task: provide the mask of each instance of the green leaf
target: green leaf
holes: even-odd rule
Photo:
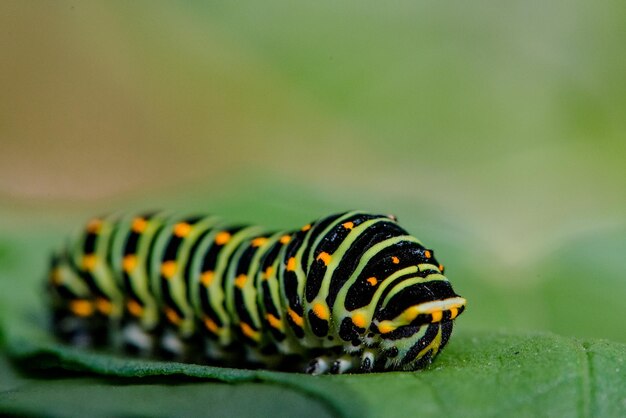
[[[290,405],[305,412],[315,408],[322,412],[344,417],[404,417],[418,412],[421,417],[458,415],[474,417],[505,416],[620,416],[626,413],[626,345],[606,341],[573,339],[550,334],[520,334],[476,332],[455,335],[445,352],[427,370],[411,373],[401,372],[337,376],[309,376],[304,374],[225,368],[139,359],[73,348],[55,342],[44,330],[27,321],[13,321],[6,329],[6,346],[12,358],[32,373],[56,375],[61,370],[107,376],[106,380],[84,378],[27,385],[0,399],[0,411],[36,412],[48,399],[58,398],[67,405],[72,405],[72,399],[91,399],[102,415],[140,412],[152,416],[154,403],[125,404],[125,399],[167,398],[172,400],[168,407],[180,404],[180,413],[196,414],[202,409],[194,409],[193,397],[207,393],[207,404],[217,404],[222,411],[253,416],[257,412],[277,414],[292,412]],[[119,388],[126,380],[129,385],[120,399]],[[111,405],[101,401],[108,398],[121,400]],[[219,402],[222,397],[240,402]],[[176,385],[177,391],[170,390],[170,385]],[[41,400],[31,404],[28,399]]]
[[[18,388],[0,393],[0,414],[43,415],[57,417],[92,417],[131,416],[135,417],[210,416],[221,416],[250,417],[255,416],[324,418],[336,415],[332,407],[299,391],[284,386],[250,383],[228,385],[215,382],[200,381],[182,377],[159,379],[103,379],[96,377],[83,377],[65,378],[56,376],[51,378],[22,380]]]

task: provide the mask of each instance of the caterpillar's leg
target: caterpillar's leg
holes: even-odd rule
[[[352,354],[345,354],[337,358],[330,358],[327,356],[320,356],[311,361],[305,371],[310,374],[316,375],[328,373],[333,374],[341,374],[355,370],[361,363],[359,358]]]
[[[200,335],[196,334],[191,334],[187,336],[182,336],[177,328],[165,327],[160,336],[159,354],[165,358],[171,360],[183,362],[196,362],[201,361],[202,357],[201,342],[202,341]]]
[[[121,327],[121,341],[115,341],[114,345],[118,347],[123,347],[124,350],[133,354],[137,354],[141,356],[151,356],[154,352],[155,338],[153,334],[143,329],[138,323],[133,321],[125,324]]]
[[[337,359],[333,362],[330,369],[330,373],[335,374],[341,374],[354,370],[359,363],[359,362],[356,356],[350,355],[343,355]]]
[[[331,359],[327,356],[319,356],[312,360],[308,365],[305,370],[306,373],[314,375],[324,374],[329,370],[331,365]]]
[[[364,350],[361,356],[361,358],[359,370],[361,373],[368,373],[372,372],[373,368],[374,368],[375,356],[374,352],[370,350]]]
[[[69,312],[62,310],[56,310],[53,314],[53,327],[56,335],[63,340],[68,342],[74,346],[83,348],[87,348],[95,346],[94,338],[92,329],[92,325],[89,319],[78,317]]]
[[[166,328],[161,336],[160,343],[161,354],[165,357],[169,359],[176,360],[180,360],[184,359],[186,350],[183,342],[179,335],[173,330],[169,328]]]

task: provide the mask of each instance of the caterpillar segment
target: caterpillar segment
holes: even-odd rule
[[[352,211],[326,217],[290,231],[270,231],[258,226],[234,225],[214,216],[185,216],[166,212],[114,215],[92,219],[72,241],[52,257],[47,280],[54,332],[64,340],[83,347],[108,345],[143,356],[163,356],[179,360],[224,365],[307,371],[312,374],[409,370],[426,367],[446,345],[452,332],[453,322],[465,309],[466,300],[454,292],[433,252],[399,226],[394,216]]]

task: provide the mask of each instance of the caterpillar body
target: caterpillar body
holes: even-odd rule
[[[183,361],[206,362],[224,365],[258,365],[269,368],[302,370],[312,374],[420,369],[429,364],[448,342],[455,318],[463,312],[466,301],[454,292],[433,252],[399,226],[394,216],[351,211],[322,218],[297,230],[272,232],[257,226],[230,224],[214,216],[186,216],[163,212],[93,218],[76,238],[53,256],[47,283],[54,332],[63,339],[79,346],[113,345],[144,355],[166,355]]]

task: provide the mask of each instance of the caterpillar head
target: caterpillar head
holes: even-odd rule
[[[374,315],[373,327],[379,334],[382,353],[386,360],[385,369],[415,370],[425,367],[445,346],[452,332],[453,320],[464,311],[466,300],[455,293],[447,279],[441,274],[426,280],[420,276],[397,281],[383,299]]]

